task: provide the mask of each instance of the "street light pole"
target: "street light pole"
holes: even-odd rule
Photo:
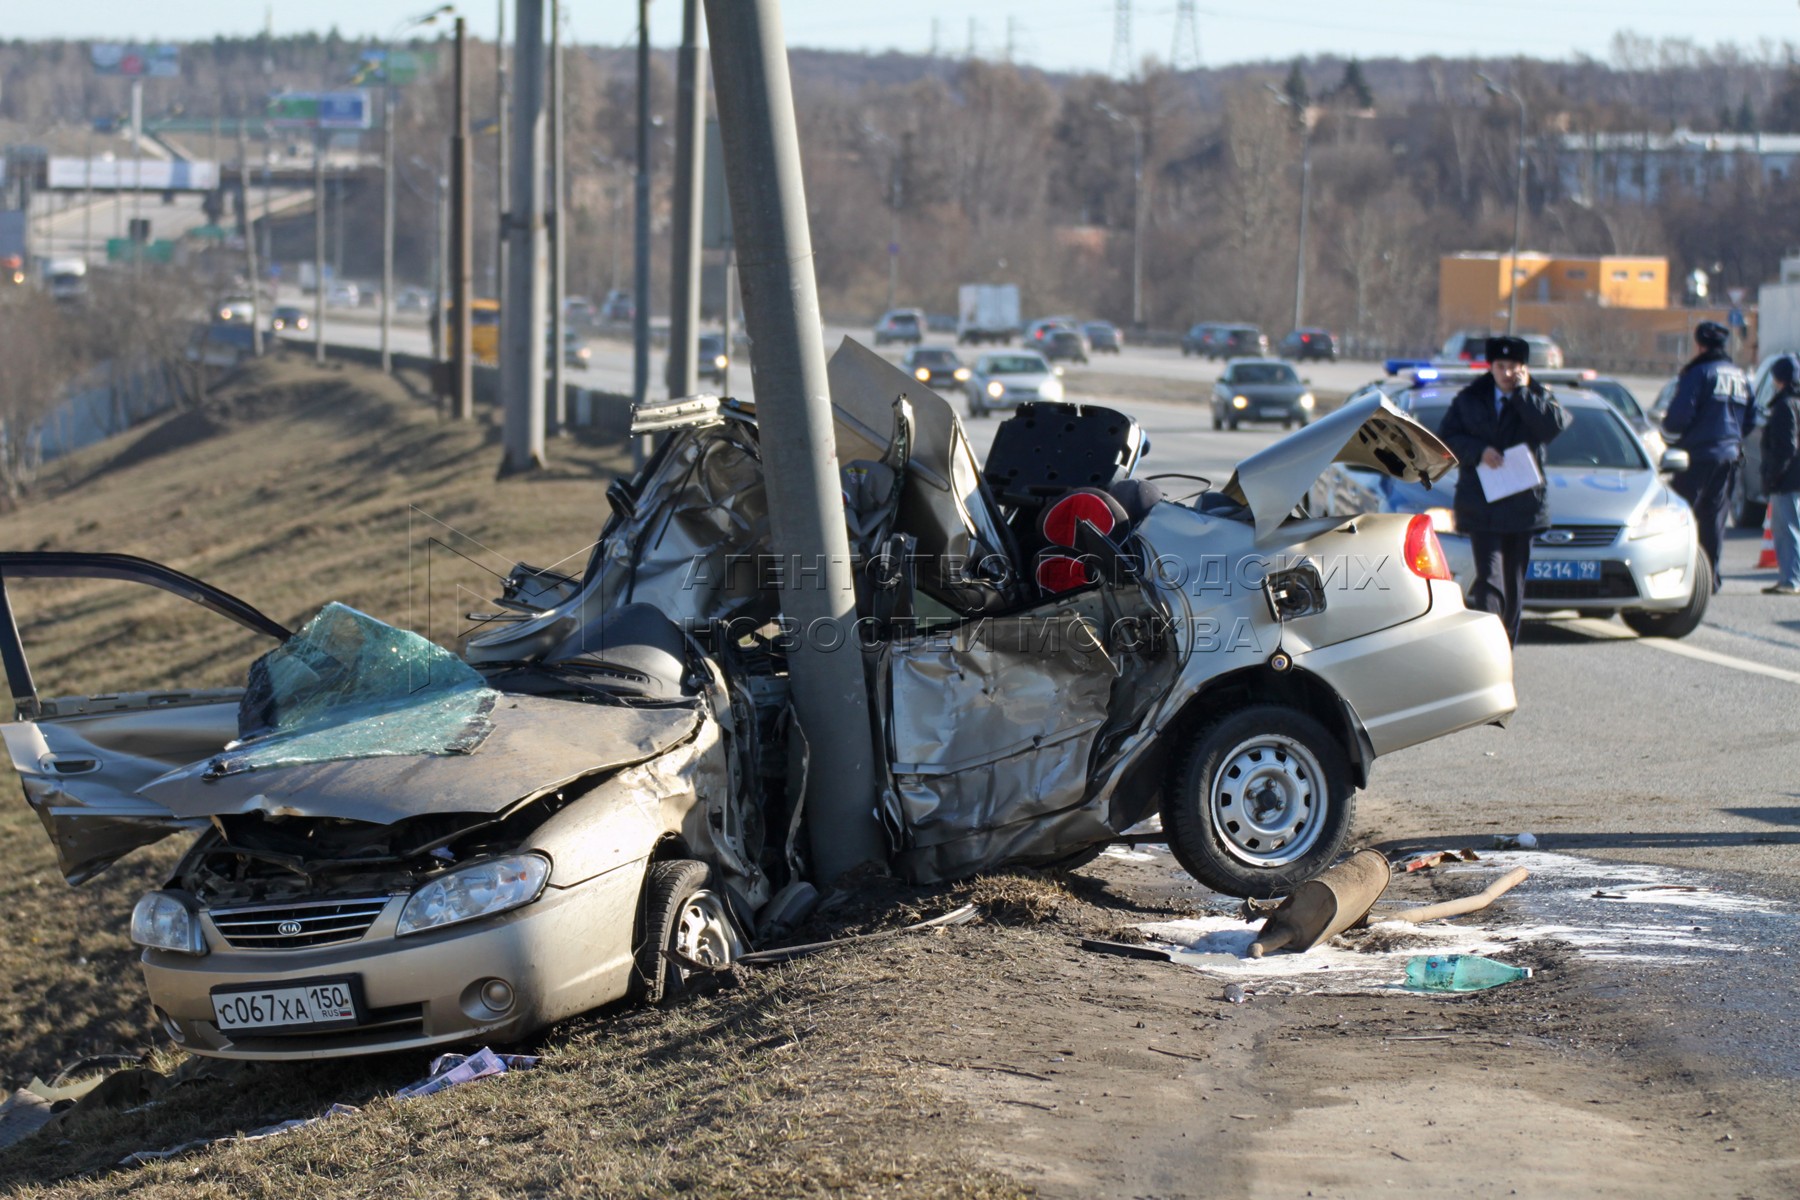
[[[1301,190],[1296,259],[1296,274],[1293,328],[1298,330],[1304,323],[1304,305],[1306,282],[1306,262],[1307,232],[1310,202],[1310,123],[1305,107],[1296,103],[1295,97],[1272,85],[1264,84],[1275,101],[1292,112],[1302,138]]]
[[[549,371],[551,392],[546,421],[549,432],[561,437],[566,425],[565,367],[566,234],[565,212],[567,193],[565,167],[562,23],[563,11],[561,0],[550,0],[551,39],[550,44],[551,163],[549,200],[551,252],[550,271],[550,332]]]
[[[633,404],[642,405],[648,398],[649,375],[650,239],[650,133],[649,88],[650,48],[648,18],[650,0],[639,0],[638,11],[636,163],[634,185],[634,241]]]
[[[671,397],[691,395],[698,390],[697,340],[701,251],[700,201],[705,149],[705,77],[699,68],[699,0],[684,0],[681,44],[678,53],[670,297],[670,331],[668,353],[667,383]]]
[[[1513,238],[1509,261],[1507,335],[1512,336],[1515,331],[1519,269],[1517,261],[1522,234],[1522,219],[1525,200],[1526,156],[1525,144],[1527,120],[1525,100],[1515,88],[1501,86],[1487,75],[1478,73],[1477,78],[1481,80],[1490,94],[1511,98],[1517,106],[1519,119],[1517,139],[1516,184]]]
[[[1126,115],[1102,101],[1095,101],[1095,108],[1115,122],[1128,125],[1133,132],[1134,144],[1133,176],[1134,182],[1132,312],[1133,328],[1140,330],[1144,327],[1143,304],[1143,269],[1145,197],[1143,183],[1146,147],[1145,129],[1140,118]]]
[[[469,89],[465,17],[457,16],[455,23],[455,79],[454,130],[451,146],[451,283],[453,295],[449,313],[452,396],[455,417],[464,421],[473,419],[472,319],[473,223],[473,178],[470,148]]]
[[[393,90],[390,84],[382,87],[383,127],[383,222],[382,277],[380,297],[380,369],[385,374],[392,374],[391,338],[395,225],[394,148]]]
[[[510,243],[502,315],[503,473],[511,474],[537,470],[545,466],[545,353],[547,340],[548,260],[544,179],[546,141],[544,0],[516,0],[511,137],[514,142],[509,193],[511,208],[506,225]]]

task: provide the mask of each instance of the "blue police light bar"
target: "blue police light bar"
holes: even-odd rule
[[[1437,368],[1422,365],[1414,370],[1414,379],[1420,382],[1436,381],[1441,375]]]
[[[1426,359],[1396,358],[1386,360],[1384,366],[1386,373],[1391,376],[1400,374],[1408,370],[1429,366],[1432,360]]]

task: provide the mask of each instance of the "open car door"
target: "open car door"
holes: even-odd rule
[[[242,688],[101,693],[45,700],[38,695],[14,615],[8,582],[24,578],[106,579],[141,584],[174,593],[277,643],[289,639],[290,631],[238,598],[158,563],[125,555],[96,553],[0,552],[0,666],[5,667],[13,718],[0,729],[27,799],[51,837],[62,871],[70,883],[82,883],[130,851],[205,821],[178,820],[167,809],[136,794],[140,787],[174,768],[218,752],[238,735],[238,706]]]

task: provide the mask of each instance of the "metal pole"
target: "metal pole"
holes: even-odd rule
[[[1303,320],[1306,280],[1306,256],[1310,185],[1310,129],[1302,125],[1302,187],[1300,205],[1296,272],[1296,289],[1293,328],[1298,329],[1303,325]]]
[[[742,266],[773,547],[787,562],[782,574],[782,615],[800,634],[788,660],[795,706],[813,754],[806,800],[814,877],[827,882],[866,862],[883,861],[884,837],[876,820],[873,747],[862,658],[856,648],[854,590],[836,460],[835,436],[790,81],[777,0],[707,0],[706,9],[735,234],[745,248]]]
[[[445,304],[448,297],[447,278],[449,230],[447,177],[441,169],[435,174],[432,308],[433,316],[430,327],[432,339],[432,357],[434,364],[445,361],[446,330],[445,325],[447,318]]]
[[[274,150],[272,133],[266,121],[262,129],[265,140],[264,163],[264,235],[262,263],[273,266],[273,250],[272,237],[273,217],[272,213],[273,195],[272,175]]]
[[[141,79],[133,78],[130,95],[133,163],[133,183],[132,228],[134,239],[142,217],[142,190],[141,147],[143,84]],[[132,269],[134,277],[140,274],[145,250],[150,239],[146,236],[143,242],[133,242],[133,258]]]
[[[650,144],[649,83],[650,48],[648,22],[649,0],[639,0],[639,36],[637,58],[637,123],[634,189],[634,311],[633,404],[642,405],[648,397],[649,366],[650,248]],[[641,440],[636,447],[636,454],[641,457],[646,451]]]
[[[240,118],[238,132],[239,199],[242,218],[247,271],[250,287],[251,321],[253,354],[259,357],[264,353],[263,329],[261,319],[260,292],[260,276],[256,248],[255,223],[249,200],[250,190],[248,160],[247,119]]]
[[[85,155],[83,209],[82,256],[84,264],[89,263],[91,258],[92,188],[93,148],[93,123],[89,120],[85,146]]]
[[[451,149],[451,272],[453,292],[450,314],[452,325],[450,344],[453,406],[456,418],[463,420],[473,420],[472,311],[472,280],[474,245],[473,184],[469,126],[469,88],[465,18],[458,16],[455,21],[455,121]]]
[[[737,284],[737,261],[735,245],[731,234],[727,232],[723,244],[724,274],[724,295],[722,305],[726,366],[722,372],[719,385],[721,395],[730,396],[729,383],[731,364],[735,353],[734,327],[737,322],[736,304]]]
[[[383,222],[382,277],[380,293],[380,368],[384,374],[392,374],[391,339],[395,226],[394,147],[393,91],[391,85],[382,87],[383,125]]]
[[[314,278],[315,282],[314,321],[315,362],[322,364],[325,360],[324,323],[326,287],[324,277],[326,251],[325,174],[324,162],[326,135],[323,130],[316,130],[314,141],[314,185],[315,233]]]
[[[682,34],[677,63],[676,139],[671,270],[670,325],[667,381],[671,397],[690,395],[698,391],[697,337],[700,309],[701,222],[700,215],[705,146],[704,77],[698,68],[699,0],[684,0]]]
[[[544,378],[548,261],[544,205],[544,162],[546,146],[544,0],[516,0],[514,47],[516,77],[512,99],[513,177],[510,183],[511,212],[507,224],[509,250],[501,315],[504,338],[501,362],[503,417],[503,473],[511,474],[538,469],[544,465]]]
[[[1519,252],[1522,230],[1522,218],[1525,196],[1525,182],[1526,160],[1525,152],[1526,112],[1525,102],[1516,89],[1508,89],[1519,108],[1519,119],[1517,157],[1517,187],[1515,199],[1515,215],[1510,268],[1507,332],[1508,337],[1514,335],[1517,303],[1518,273],[1517,257]]]
[[[1143,234],[1145,205],[1143,181],[1145,152],[1145,135],[1142,118],[1133,118],[1135,150],[1134,159],[1134,214],[1132,303],[1134,328],[1142,329],[1144,325],[1143,305],[1144,243]]]
[[[550,343],[549,358],[550,396],[546,421],[549,431],[560,436],[566,423],[565,372],[565,345],[566,247],[564,217],[566,195],[564,147],[563,62],[561,38],[562,0],[551,0],[550,101],[551,108],[550,237],[551,241],[550,284]]]
[[[505,50],[506,0],[497,0],[496,69],[497,83],[495,129],[498,146],[498,173],[496,179],[497,231],[495,256],[494,295],[501,296],[508,285],[509,273],[508,213],[510,204],[510,148],[506,124],[508,117],[510,92]]]

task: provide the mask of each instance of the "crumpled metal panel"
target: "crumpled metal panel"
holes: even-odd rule
[[[170,772],[139,789],[139,793],[181,819],[261,811],[269,815],[344,819],[386,824],[429,813],[500,812],[523,800],[551,792],[578,778],[646,761],[688,738],[703,719],[700,702],[651,708],[588,704],[509,694],[491,712],[493,731],[476,753],[450,756],[426,754],[308,763],[208,779],[204,761]]]
[[[291,639],[253,662],[239,707],[239,737],[205,765],[208,778],[279,766],[379,756],[469,754],[479,747],[492,728],[488,715],[499,697],[472,668],[451,653],[415,633],[393,627],[335,601],[322,608]]]
[[[985,863],[1050,854],[1069,844],[1058,828],[1069,820],[1096,821],[1062,815],[1086,800],[1093,742],[1105,723],[1114,675],[1107,665],[1081,653],[1019,648],[1012,638],[992,639],[974,622],[956,635],[894,642],[886,659],[892,799],[900,811],[888,814],[890,825],[905,831],[897,863],[908,877],[923,881],[948,877]],[[1062,618],[1044,624],[1067,625]]]
[[[1222,492],[1251,509],[1258,545],[1274,539],[1291,510],[1309,493],[1322,473],[1335,462],[1369,467],[1399,478],[1429,484],[1455,466],[1454,454],[1431,432],[1376,391],[1355,399],[1242,461]]]

